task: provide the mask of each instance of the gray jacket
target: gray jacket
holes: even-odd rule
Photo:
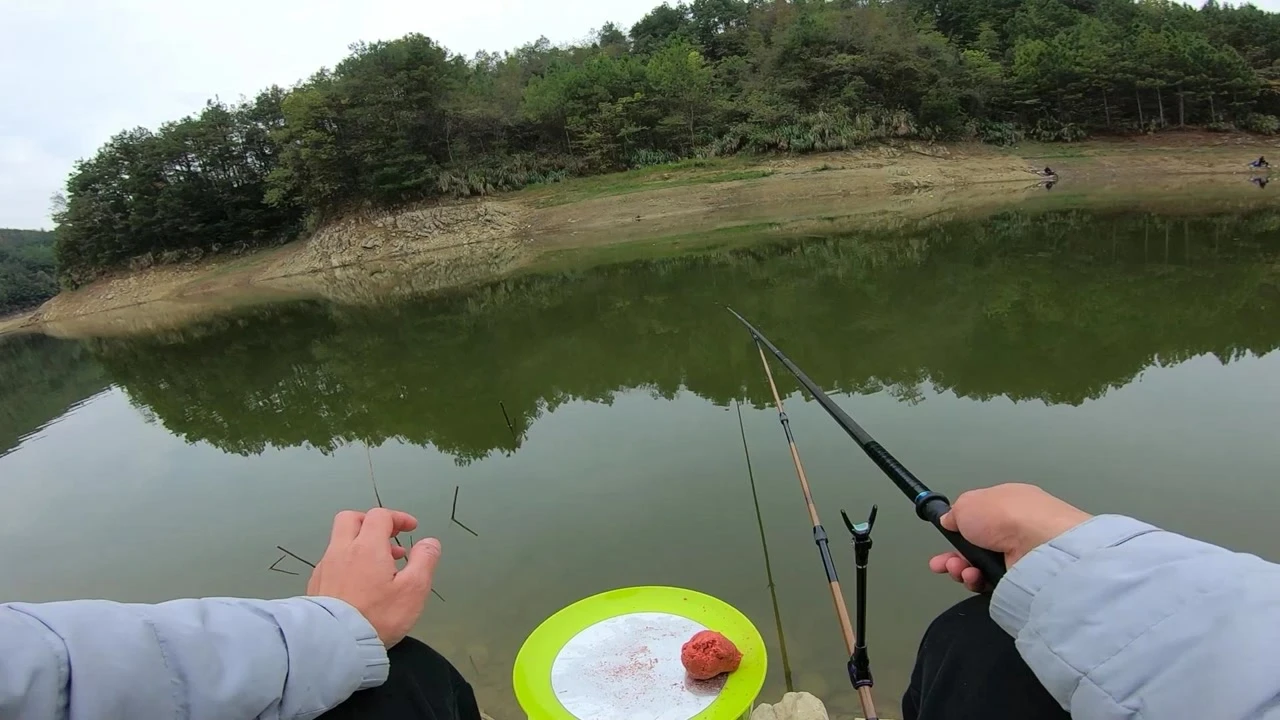
[[[1280,717],[1280,566],[1161,530],[1128,517],[1098,516],[1031,552],[1011,568],[995,590],[991,605],[992,618],[1015,638],[1019,652],[1046,688],[1076,720],[1211,718],[1225,720]]]
[[[1130,518],[1101,515],[1028,554],[1000,581],[992,600],[992,617],[1015,638],[1020,652],[1048,690],[1077,719],[1212,717],[1221,720],[1280,716],[1280,665],[1272,660],[1280,646],[1280,566],[1160,530]],[[386,653],[371,626],[349,605],[326,597],[271,601],[221,599],[183,600],[155,605],[128,605],[97,601],[0,605],[0,716],[3,720],[190,718],[313,718],[358,690],[383,683],[388,669]]]
[[[148,720],[155,719],[230,720],[256,718],[312,718],[337,705],[358,690],[383,684],[388,672],[387,653],[371,625],[352,607],[337,599],[316,597],[268,601],[219,598],[174,601],[153,605],[125,604],[94,600],[37,604],[15,603],[0,605],[0,717],[4,720]]]

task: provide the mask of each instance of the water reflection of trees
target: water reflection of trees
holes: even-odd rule
[[[548,408],[579,398],[606,402],[617,392],[639,387],[667,397],[684,388],[721,404],[739,396],[761,405],[768,400],[751,343],[719,305],[732,304],[758,324],[826,388],[860,394],[886,389],[910,401],[927,382],[962,396],[1077,404],[1125,384],[1146,367],[1210,352],[1224,361],[1280,346],[1280,329],[1266,309],[1280,300],[1276,253],[1280,248],[1280,213],[1268,211],[1241,216],[1179,219],[1132,215],[1008,213],[977,221],[788,244],[758,245],[744,250],[512,279],[463,293],[370,309],[307,303],[261,309],[150,338],[94,341],[94,353],[131,398],[179,435],[238,453],[260,453],[265,447],[307,444],[326,450],[357,440],[376,444],[388,438],[436,446],[464,462],[514,445],[497,405],[504,402],[520,435]]]
[[[26,436],[64,414],[69,408],[106,388],[107,382],[104,372],[81,344],[39,335],[31,334],[0,339],[0,456],[7,454]]]

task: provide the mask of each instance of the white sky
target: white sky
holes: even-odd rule
[[[61,190],[75,160],[89,156],[115,132],[137,126],[153,127],[199,110],[208,97],[234,101],[274,83],[287,86],[344,57],[350,43],[360,40],[394,39],[410,32],[422,32],[450,49],[469,56],[478,50],[509,50],[544,35],[557,44],[582,38],[609,20],[627,28],[661,0],[143,0],[0,0],[0,227],[49,228],[49,197]],[[1267,10],[1280,10],[1280,0],[1255,0]]]
[[[394,39],[413,31],[426,35],[452,50],[469,56],[478,50],[509,50],[545,35],[555,44],[577,40],[610,20],[628,28],[661,0],[172,0],[0,0],[0,227],[50,228],[49,197],[62,189],[74,161],[92,155],[112,134],[134,126],[154,127],[199,110],[209,97],[233,101],[273,84],[287,86],[341,60],[355,40]]]

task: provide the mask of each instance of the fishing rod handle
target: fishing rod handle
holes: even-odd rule
[[[912,499],[919,517],[932,523],[950,543],[970,564],[979,569],[989,584],[994,587],[1005,574],[1004,560],[1001,554],[975,546],[957,532],[945,529],[939,521],[951,509],[949,500],[944,496],[930,490],[878,442],[874,440],[863,446],[863,450],[884,473],[905,493]]]
[[[974,567],[980,571],[989,585],[994,588],[1006,572],[1003,555],[999,553],[974,545],[957,532],[944,528],[941,524],[941,517],[948,513],[952,507],[946,497],[936,493],[928,492],[917,500],[917,514],[935,526],[958,552]]]

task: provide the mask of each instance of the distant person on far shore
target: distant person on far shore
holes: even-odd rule
[[[1270,165],[1262,155],[1258,159],[1250,163],[1250,166],[1256,168],[1269,168]]]

